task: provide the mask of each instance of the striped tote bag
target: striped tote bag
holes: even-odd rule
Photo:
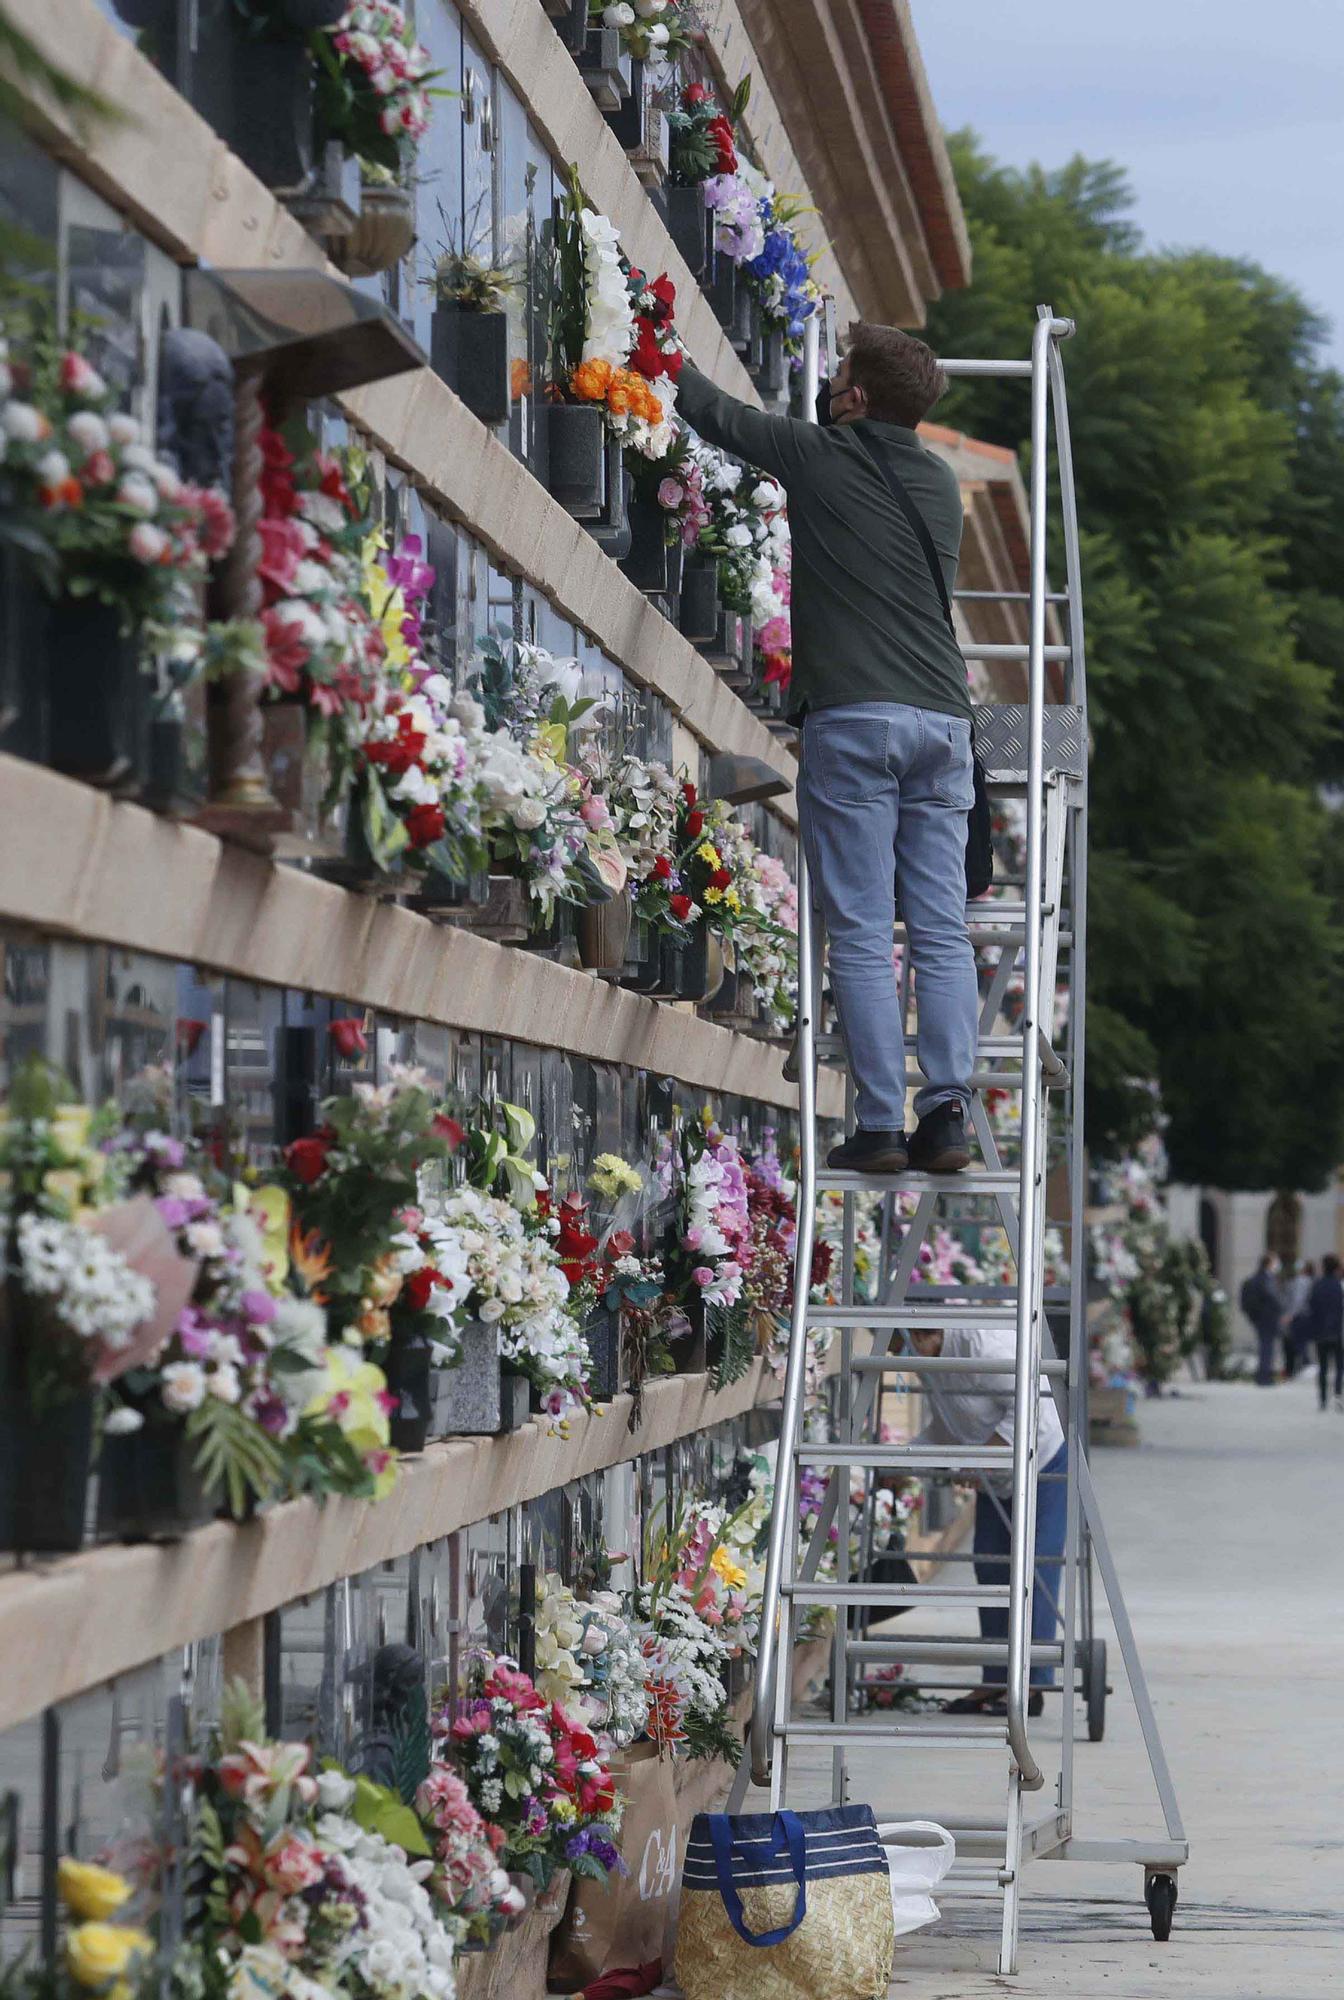
[[[896,1946],[888,1868],[871,1807],[857,1805],[818,1811],[749,1815],[699,1814],[693,1822],[685,1853],[675,1959],[676,1978],[688,2000],[886,2000]]]

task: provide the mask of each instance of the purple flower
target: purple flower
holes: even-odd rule
[[[181,1197],[156,1197],[155,1204],[158,1212],[168,1228],[175,1231],[183,1229],[192,1218],[192,1205]]]
[[[246,1318],[252,1325],[265,1326],[274,1320],[278,1311],[278,1304],[267,1291],[249,1289],[242,1294],[241,1307]]]
[[[189,1358],[198,1359],[207,1357],[211,1353],[219,1328],[195,1307],[189,1305],[182,1310],[175,1327],[175,1332],[184,1352]]]
[[[420,536],[406,535],[395,551],[387,557],[384,567],[393,586],[400,589],[408,604],[423,600],[432,588],[436,575],[434,567],[420,560],[423,546]]]

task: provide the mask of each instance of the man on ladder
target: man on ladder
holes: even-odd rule
[[[963,519],[957,475],[921,444],[915,429],[947,387],[937,359],[924,343],[894,328],[856,322],[847,354],[819,401],[819,425],[770,416],[728,397],[688,364],[680,376],[679,409],[703,437],[779,478],[787,493],[794,554],[792,716],[802,721],[800,824],[828,937],[831,988],[855,1088],[856,1130],[828,1157],[831,1168],[879,1174],[958,1171],[970,1164],[967,1117],[976,1054],[979,1001],[974,955],[965,920],[967,823],[975,788],[967,675],[947,606],[955,586]],[[898,893],[918,986],[919,1125],[907,1144],[904,1027],[891,948]]]

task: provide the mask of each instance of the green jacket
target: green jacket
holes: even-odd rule
[[[924,448],[913,430],[867,418],[852,426],[824,427],[783,417],[771,417],[725,394],[687,363],[678,383],[678,411],[705,440],[774,476],[786,489],[793,545],[791,714],[811,708],[868,702],[902,703],[966,717],[971,715],[965,663],[947,624],[922,548],[858,438],[861,432],[891,464],[923,515],[942,563],[949,598],[955,585],[963,521],[958,481],[950,467]]]

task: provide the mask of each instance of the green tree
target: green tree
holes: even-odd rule
[[[1003,169],[963,133],[952,144],[974,248],[974,283],[934,308],[929,337],[944,353],[1020,353],[1039,300],[1079,322],[1065,356],[1081,521],[1094,753],[1088,1107],[1092,1143],[1102,1151],[1130,1145],[1153,1120],[1154,1081],[1170,1118],[1167,1145],[1176,1176],[1223,1186],[1310,1186],[1326,1178],[1344,1151],[1344,1012],[1333,1002],[1340,971],[1344,839],[1317,786],[1344,777],[1344,382],[1317,363],[1323,324],[1294,290],[1255,265],[1200,252],[1151,253],[1129,220],[1130,192],[1116,165],[1076,159],[1056,171]],[[1028,411],[1020,383],[958,382],[938,416],[1026,455]]]

